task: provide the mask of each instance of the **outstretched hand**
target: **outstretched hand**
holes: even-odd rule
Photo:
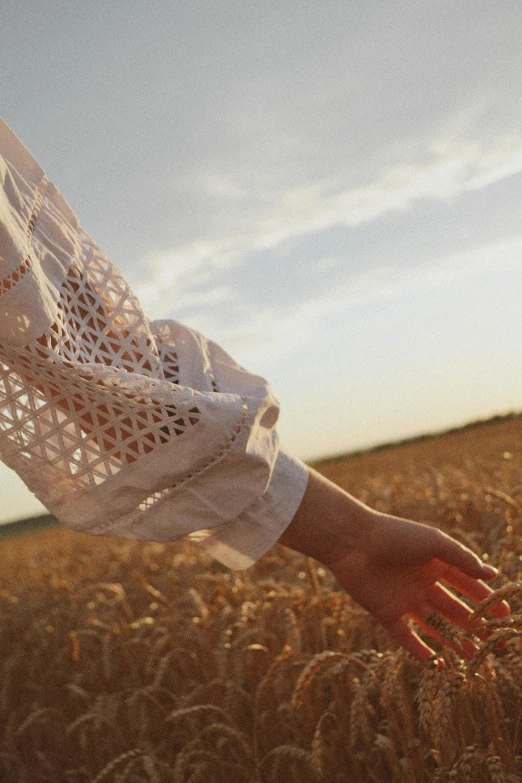
[[[437,616],[445,618],[455,625],[467,630],[472,609],[447,588],[452,587],[464,596],[478,602],[488,597],[492,591],[483,581],[496,577],[496,570],[482,562],[468,549],[437,529],[393,516],[377,515],[370,534],[362,540],[360,547],[347,552],[330,562],[329,566],[341,584],[354,599],[375,616],[397,641],[416,658],[425,663],[435,651],[421,639],[408,620],[412,620],[425,632],[457,650],[463,657],[470,657],[476,649],[471,640],[463,639],[459,644],[434,628]],[[491,609],[492,614],[501,617],[509,614],[509,606],[503,602]]]
[[[307,490],[295,517],[281,538],[280,542],[321,561],[334,573],[343,588],[378,620],[402,646],[421,662],[425,662],[436,653],[418,634],[408,621],[412,620],[420,629],[469,658],[476,649],[472,640],[464,638],[460,644],[434,628],[436,618],[443,618],[467,631],[472,610],[448,588],[452,588],[473,601],[482,601],[493,592],[484,582],[495,577],[497,570],[484,563],[467,548],[436,528],[372,510],[312,470]],[[510,613],[507,602],[501,602],[489,611],[498,618]]]

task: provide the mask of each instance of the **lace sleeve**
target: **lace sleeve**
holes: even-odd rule
[[[31,490],[61,521],[82,532],[166,541],[192,534],[225,564],[243,568],[272,545],[294,514],[306,486],[306,471],[301,464],[280,453],[276,430],[278,405],[265,381],[241,369],[224,351],[198,333],[174,322],[149,322],[125,280],[77,222],[77,218],[31,156],[6,126],[0,123],[0,174],[2,178],[0,213],[0,457],[19,474]]]

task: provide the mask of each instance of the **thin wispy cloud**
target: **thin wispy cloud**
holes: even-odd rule
[[[209,304],[221,305],[234,297],[233,279],[236,268],[247,265],[256,254],[276,252],[285,243],[297,242],[336,226],[343,226],[349,229],[366,224],[377,223],[390,214],[412,210],[420,201],[451,202],[468,194],[522,173],[522,136],[510,135],[498,137],[493,145],[469,144],[461,148],[448,147],[423,163],[397,164],[384,169],[375,180],[356,188],[339,189],[339,183],[321,182],[291,189],[274,198],[269,209],[262,203],[258,214],[253,208],[241,233],[217,236],[158,253],[146,259],[142,265],[145,279],[137,285],[137,292],[146,309],[150,306],[164,318],[175,313],[205,311]],[[221,188],[217,179],[212,178],[212,188],[230,193],[230,209],[233,214],[235,199],[244,191],[228,177]],[[482,253],[480,247],[452,256],[452,265],[465,265],[468,251],[474,257]],[[419,275],[425,275],[432,261],[421,257],[411,262],[420,267]],[[366,271],[368,281],[381,274],[378,267]],[[352,280],[347,267],[348,286],[357,284],[357,269]],[[324,256],[319,256],[309,263],[324,264]]]
[[[404,296],[413,291],[421,295],[435,286],[465,278],[478,277],[492,270],[499,273],[510,268],[522,268],[522,233],[502,240],[462,251],[428,259],[423,265],[404,269],[385,264],[356,274],[342,287],[331,290],[325,295],[297,303],[281,312],[271,307],[244,313],[240,321],[241,328],[222,329],[221,339],[225,340],[230,350],[241,352],[242,360],[248,363],[255,362],[260,353],[268,348],[272,358],[292,352],[306,344],[310,330],[310,324],[320,325],[323,318],[338,314],[348,314],[352,309],[372,302],[376,303]]]

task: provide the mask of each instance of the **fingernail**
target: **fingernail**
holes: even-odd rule
[[[492,576],[494,576],[498,575],[498,569],[493,566],[489,564],[482,563],[482,569]]]

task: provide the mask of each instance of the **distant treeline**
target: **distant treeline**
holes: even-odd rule
[[[0,539],[16,535],[29,533],[47,527],[58,525],[59,523],[53,515],[49,514],[44,514],[37,516],[28,518],[0,525]]]

